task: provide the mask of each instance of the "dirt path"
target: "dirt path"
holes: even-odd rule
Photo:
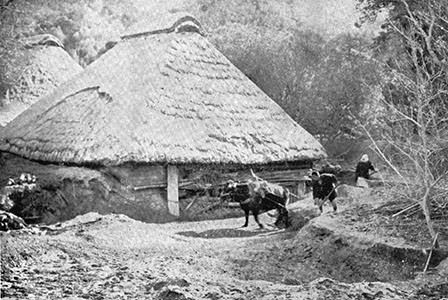
[[[408,299],[412,291],[411,285],[374,282],[361,282],[343,283],[325,277],[326,273],[316,267],[317,262],[312,243],[308,251],[297,239],[301,236],[295,231],[279,230],[270,226],[261,231],[251,219],[248,229],[239,227],[244,223],[242,218],[196,222],[160,224],[149,224],[136,221],[122,215],[101,215],[91,213],[60,224],[29,234],[17,232],[2,234],[2,299],[202,299]],[[260,219],[266,224],[272,224],[275,220],[264,213]]]
[[[243,258],[248,257],[254,259],[257,255],[274,254],[277,242],[290,238],[292,233],[274,229],[259,230],[253,225],[246,229],[238,228],[243,219],[233,219],[186,223],[158,224],[147,224],[135,221],[123,216],[88,214],[66,223],[55,232],[48,231],[46,235],[23,235],[3,237],[6,242],[5,250],[15,247],[20,240],[22,252],[18,253],[23,263],[6,274],[2,283],[2,299],[14,298],[57,299],[138,299],[150,296],[166,299],[282,299],[294,298],[298,295],[313,295],[313,286],[306,287],[291,279],[285,278],[283,282],[271,282],[264,280],[244,280],[244,267],[254,262]],[[339,291],[331,286],[340,284],[329,280],[314,284],[320,285],[320,293],[325,293],[326,289],[333,294]],[[380,283],[379,287],[362,287],[362,293],[378,294],[384,287]],[[270,278],[270,266],[265,265],[266,278]],[[266,214],[261,218],[265,222],[273,222]],[[356,287],[344,287],[345,292],[352,289],[356,292]],[[254,255],[248,255],[249,252],[258,252]],[[264,252],[259,250],[263,244]]]

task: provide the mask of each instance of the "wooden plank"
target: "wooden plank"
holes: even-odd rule
[[[184,213],[188,211],[191,207],[197,200],[198,198],[199,200],[199,196],[195,196],[193,200],[188,204],[184,211]]]
[[[167,187],[167,183],[154,183],[154,184],[142,186],[138,186],[134,187],[133,188],[134,191],[138,191],[142,190],[158,188],[165,188]]]
[[[112,167],[108,168],[108,172],[113,175],[120,180],[123,184],[137,187],[144,186],[149,186],[155,184],[166,184],[166,180],[167,176],[165,167],[161,165],[139,165],[127,164],[127,165],[116,167]]]
[[[419,204],[420,206],[420,203],[416,203],[402,210],[397,213],[396,212],[393,216],[392,214],[392,217],[395,217],[413,208],[418,206]]]
[[[232,208],[239,208],[241,207],[240,203],[234,202],[230,202],[226,204],[227,207]]]
[[[293,170],[271,171],[268,172],[266,171],[256,173],[256,175],[266,180],[271,181],[292,181],[290,182],[300,181],[304,180],[309,170]],[[233,177],[238,178],[243,178],[252,177],[248,171],[233,173],[226,174]]]
[[[427,273],[426,272],[429,266],[429,263],[431,259],[434,248],[436,247],[439,233],[436,233],[434,240],[432,244],[432,246],[429,253],[426,263],[424,268],[423,273]]]
[[[270,182],[288,186],[294,186],[298,184],[299,186],[303,186],[307,170],[284,170],[282,171],[276,171],[261,173],[260,177]],[[150,177],[152,178],[149,184],[139,185],[133,187],[133,191],[138,191],[150,189],[163,188],[167,188],[168,183],[161,178],[154,178]],[[231,173],[225,174],[226,177],[230,177],[236,180],[243,180],[247,179],[252,178],[248,171],[244,171],[237,173]],[[178,179],[178,188],[181,189],[188,187],[191,185],[195,185],[194,180],[190,179],[184,179],[182,180]],[[223,185],[228,180],[224,180],[220,183],[216,183],[215,187],[218,185]]]
[[[172,165],[168,165],[167,168],[167,195],[168,209],[169,213],[175,216],[179,216],[180,214],[179,205],[179,201],[178,178],[178,169],[177,167]]]

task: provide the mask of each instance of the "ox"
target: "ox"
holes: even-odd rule
[[[268,211],[273,209],[277,209],[278,215],[275,225],[278,226],[282,221],[285,225],[285,227],[289,227],[288,212],[286,206],[289,202],[289,191],[283,187],[259,180],[255,181],[250,181],[243,183],[238,183],[231,181],[227,183],[223,191],[224,192],[223,196],[229,196],[232,202],[240,202],[240,207],[245,211],[245,222],[243,228],[248,226],[250,212],[252,212],[255,220],[260,228],[264,228],[263,224],[259,221],[258,216],[260,212]]]

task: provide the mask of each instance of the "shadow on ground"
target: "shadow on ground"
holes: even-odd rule
[[[193,231],[189,231],[177,232],[176,234],[189,237],[204,238],[208,239],[227,238],[236,238],[241,237],[239,238],[250,237],[260,235],[272,234],[273,233],[280,232],[278,228],[272,229],[258,229],[249,230],[245,229],[227,228],[223,228],[221,229],[213,229],[200,232]]]

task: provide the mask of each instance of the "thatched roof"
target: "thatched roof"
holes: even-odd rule
[[[21,72],[14,86],[7,91],[6,96],[0,100],[0,126],[4,126],[41,97],[54,90],[54,88],[83,70],[65,51],[61,42],[54,36],[47,34],[40,35],[27,38],[21,41],[24,47],[24,55],[29,63],[23,68],[18,68],[12,72]]]
[[[206,40],[200,33],[199,23],[187,18],[188,26],[183,22],[172,23],[156,30],[150,30],[135,37],[127,36],[75,78],[59,87],[55,92],[43,98],[6,127],[0,149],[33,159],[44,161],[117,165],[127,162],[168,163],[225,163],[258,164],[276,162],[319,159],[325,156],[322,146],[306,131],[291,119],[288,115]]]

